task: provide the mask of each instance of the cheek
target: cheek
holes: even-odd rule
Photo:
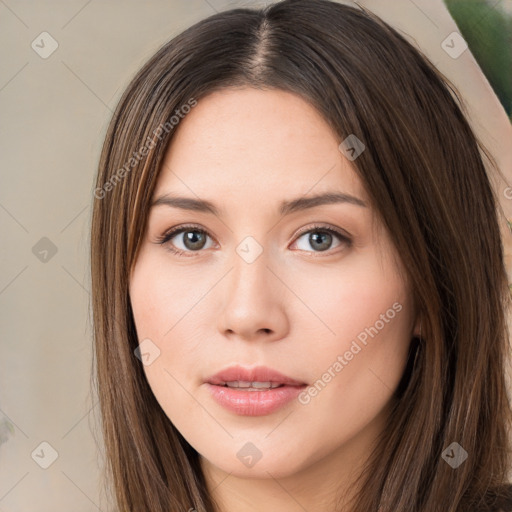
[[[402,320],[407,317],[405,305],[410,302],[402,279],[391,265],[385,265],[370,254],[366,257],[357,258],[353,265],[348,264],[337,272],[331,270],[317,273],[314,278],[294,278],[294,290],[298,296],[303,298],[312,313],[309,323],[311,328],[316,328],[320,334],[322,346],[342,349],[345,342],[357,337],[364,343],[365,329],[374,326],[377,322],[377,329],[382,332],[399,331],[404,327]]]
[[[205,277],[192,269],[171,265],[162,257],[142,254],[131,277],[130,284],[130,298],[137,331],[139,338],[151,337],[165,344],[166,340],[172,338],[175,332],[184,328],[179,322],[184,322],[188,327],[194,314],[194,310],[213,283],[209,285]]]
[[[315,400],[327,404],[343,403],[344,408],[351,407],[354,411],[366,404],[377,407],[380,402],[388,399],[401,378],[405,365],[410,341],[412,316],[410,297],[401,277],[396,272],[395,267],[389,264],[384,265],[377,258],[359,259],[359,264],[336,276],[316,281],[317,288],[310,288],[308,295],[308,306],[322,322],[311,322],[321,334],[316,336],[315,346],[304,344],[303,351],[310,354],[310,374],[316,377],[314,389],[310,388],[311,396],[304,395],[304,403]]]
[[[142,252],[130,280],[130,299],[139,343],[145,347],[145,352],[150,354],[150,364],[144,364],[143,368],[149,384],[158,402],[167,413],[186,415],[192,406],[189,396],[183,386],[188,387],[188,382],[194,374],[191,369],[201,368],[201,349],[205,349],[200,341],[203,337],[198,333],[197,307],[204,308],[202,299],[215,282],[213,278],[211,284],[203,277],[195,277],[190,269],[185,269],[173,266],[150,254]]]

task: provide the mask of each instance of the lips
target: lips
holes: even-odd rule
[[[235,414],[245,416],[261,416],[270,414],[291,403],[308,384],[291,378],[277,371],[267,367],[261,366],[253,368],[246,368],[239,366],[231,366],[206,379],[204,384],[213,399],[220,405]]]
[[[244,383],[268,383],[289,386],[304,386],[306,383],[296,380],[268,367],[263,366],[259,366],[252,368],[246,368],[238,365],[229,367],[207,378],[205,382],[213,385],[224,386],[228,383],[239,382]],[[247,384],[242,384],[245,388]]]

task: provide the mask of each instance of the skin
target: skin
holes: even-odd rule
[[[410,339],[419,332],[412,296],[396,253],[350,162],[338,148],[341,141],[312,106],[291,92],[239,88],[215,92],[202,99],[179,124],[160,173],[153,199],[169,193],[212,201],[222,211],[222,215],[183,210],[165,205],[152,206],[141,250],[130,277],[130,295],[139,341],[148,338],[160,349],[160,356],[143,368],[154,395],[169,419],[199,454],[209,488],[223,512],[271,510],[292,511],[332,511],[334,500],[346,491],[385,426],[390,399],[404,371]],[[403,307],[367,343],[306,405],[295,400],[267,416],[240,416],[223,408],[212,399],[203,380],[235,362],[247,366],[265,365],[312,386],[348,349],[359,334],[379,320],[396,302]],[[282,201],[329,191],[348,193],[366,202],[367,207],[346,203],[326,204],[280,217],[278,207]],[[163,245],[157,239],[174,227],[193,222],[209,233],[192,246],[181,232]],[[350,244],[334,235],[323,251],[307,237],[322,230],[312,228],[315,224],[338,229],[352,240]],[[235,250],[246,236],[252,236],[264,251],[249,265]],[[241,462],[236,453],[249,441],[263,454],[260,460],[250,468]],[[179,257],[168,249],[172,244],[188,254]],[[347,491],[342,501],[347,511],[351,493]]]

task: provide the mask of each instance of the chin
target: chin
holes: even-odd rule
[[[226,457],[226,450],[222,450],[214,454],[213,457],[201,457],[207,459],[209,464],[237,478],[265,479],[272,478],[284,478],[292,475],[298,472],[306,465],[306,461],[298,460],[294,457],[290,457],[288,453],[280,447],[274,446],[267,442],[267,447],[257,448],[258,442],[252,444],[249,440],[242,443],[236,443],[235,449],[228,449],[234,455],[230,457]]]

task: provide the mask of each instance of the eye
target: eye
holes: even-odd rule
[[[308,228],[306,232],[303,230],[295,243],[296,245],[303,237],[306,240],[305,247],[299,247],[300,250],[310,251],[307,246],[314,248],[314,252],[323,252],[327,251],[331,248],[333,241],[333,236],[341,242],[339,245],[344,245],[350,248],[352,241],[346,235],[333,228],[320,225],[316,225]],[[306,239],[305,235],[308,235]]]
[[[157,243],[166,244],[168,249],[175,254],[187,256],[187,253],[196,252],[205,248],[205,239],[210,236],[208,234],[205,230],[194,225],[188,225],[172,229],[157,239]],[[177,238],[180,243],[182,244],[183,248],[178,248],[172,243],[170,243],[173,238]],[[185,233],[185,236],[177,236]]]
[[[156,243],[166,245],[168,250],[181,256],[193,256],[193,253],[208,248],[205,244],[207,238],[211,238],[207,231],[195,225],[187,225],[173,228],[157,238]],[[319,225],[315,225],[300,232],[295,244],[307,235],[306,244],[313,248],[315,252],[324,252],[330,249],[333,242],[333,237],[339,241],[339,245],[351,246],[352,242],[350,238],[341,232],[331,227]],[[173,238],[177,238],[182,247],[176,247],[175,243],[171,242]],[[299,247],[299,250],[310,251],[307,247]],[[186,236],[177,236],[184,234]]]

